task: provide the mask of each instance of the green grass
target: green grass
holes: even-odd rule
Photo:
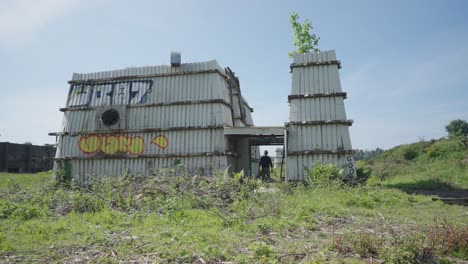
[[[385,152],[375,160],[368,162],[364,166],[369,166],[373,172],[369,184],[373,185],[377,184],[389,187],[401,188],[438,189],[446,190],[455,189],[468,190],[468,139],[462,138],[456,138],[452,139],[443,139],[398,146]]]
[[[60,187],[52,182],[49,174],[33,175],[3,174],[0,183],[0,262],[55,262],[59,263],[75,261],[113,263],[134,261],[163,263],[186,262],[191,263],[201,258],[206,261],[233,261],[237,263],[364,263],[371,258],[394,263],[435,263],[443,260],[468,259],[467,210],[463,207],[434,202],[428,196],[410,195],[397,189],[374,186],[351,187],[334,185],[316,188],[286,184],[282,182],[267,183],[245,178],[242,185],[238,180],[219,173],[214,178],[181,176],[175,177],[156,175],[151,178],[135,178],[131,177],[111,178],[96,183],[89,189],[76,186]]]
[[[10,188],[18,188],[18,187],[32,190],[36,190],[51,183],[53,180],[50,172],[42,172],[44,173],[28,174],[6,173],[0,173],[0,189],[4,190]]]

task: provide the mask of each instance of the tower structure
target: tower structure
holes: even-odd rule
[[[336,59],[335,50],[314,53],[296,54],[291,65],[292,79],[291,95],[287,98],[290,104],[290,116],[289,121],[286,125],[288,130],[286,167],[287,171],[287,180],[307,180],[307,171],[317,164],[326,163],[332,163],[344,168],[343,177],[352,181],[356,179],[355,164],[348,127],[352,124],[352,120],[347,120],[344,104],[347,94],[342,91],[338,71],[341,67],[340,61]]]

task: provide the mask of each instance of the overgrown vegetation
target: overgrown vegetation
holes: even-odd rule
[[[367,186],[349,187],[336,180],[341,171],[336,166],[319,165],[310,172],[311,182],[308,186],[287,184],[276,178],[276,182],[268,183],[246,177],[219,172],[213,177],[181,175],[175,177],[171,171],[162,171],[150,177],[127,175],[97,179],[88,186],[79,186],[72,181],[68,184],[58,184],[50,179],[50,174],[26,175],[0,174],[0,262],[75,262],[88,263],[103,262],[210,263],[231,261],[237,263],[334,263],[357,263],[375,260],[391,263],[435,263],[468,260],[468,237],[465,208],[431,201],[428,196],[410,195],[401,191],[380,186]]]
[[[416,143],[398,146],[386,151],[373,160],[367,161],[362,161],[358,167],[364,167],[372,170],[372,175],[369,180],[369,184],[374,185],[378,184],[390,187],[395,187],[405,189],[425,189],[464,190],[468,189],[468,138],[464,137],[454,137],[447,139],[443,138],[438,140],[422,141]]]
[[[294,57],[294,53],[306,53],[311,51],[314,52],[319,52],[318,45],[320,38],[316,36],[316,34],[310,32],[313,28],[312,24],[307,18],[302,24],[298,21],[299,17],[298,13],[294,12],[290,16],[290,22],[293,30],[293,34],[294,40],[293,44],[297,49],[288,53],[289,57],[292,58]]]

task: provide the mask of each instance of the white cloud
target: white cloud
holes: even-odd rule
[[[78,1],[76,0],[2,0],[0,3],[0,42],[14,41],[20,39],[28,38],[33,32],[41,28],[58,17],[63,15],[71,9]]]

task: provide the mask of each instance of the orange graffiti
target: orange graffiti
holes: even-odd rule
[[[100,151],[105,154],[112,155],[118,153],[141,154],[144,150],[145,144],[143,138],[139,136],[133,137],[129,137],[125,135],[91,135],[87,136],[84,136],[79,139],[78,144],[79,147],[82,152],[88,154],[92,154]]]
[[[153,144],[157,146],[162,149],[166,149],[168,145],[168,141],[166,137],[163,135],[158,135],[158,136],[154,138],[151,142],[151,144]]]

